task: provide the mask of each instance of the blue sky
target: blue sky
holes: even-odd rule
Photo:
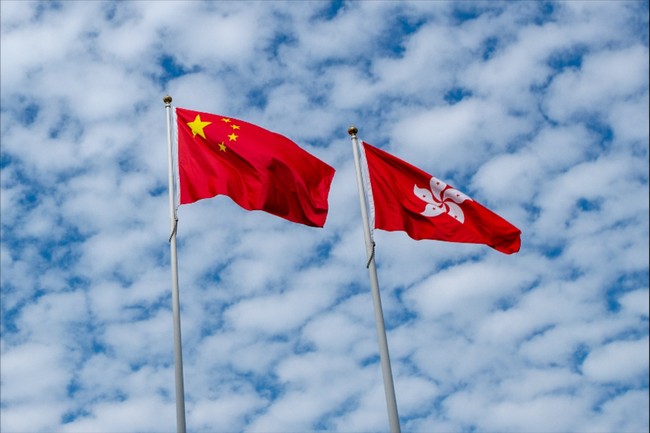
[[[179,208],[178,250],[188,432],[365,432],[388,431],[388,426],[348,126],[357,125],[360,138],[386,150],[460,189],[523,230],[521,252],[509,257],[484,246],[412,240],[404,233],[376,232],[378,274],[403,432],[648,432],[648,394],[648,226],[648,1],[496,2],[198,2],[32,2],[0,1],[1,33],[1,248],[1,431],[12,432],[170,432],[175,430],[166,126],[163,96],[172,94],[174,106],[232,116],[284,134],[337,170],[330,194],[330,211],[324,229],[309,228],[260,212],[246,212],[223,196]]]

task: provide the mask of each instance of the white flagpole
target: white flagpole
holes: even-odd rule
[[[380,352],[380,357],[388,414],[390,429],[391,433],[401,433],[394,386],[389,354],[382,307],[378,283],[374,252],[374,242],[372,238],[369,225],[367,205],[365,198],[359,153],[359,144],[357,136],[358,129],[352,125],[348,130],[349,135],[351,136],[356,172],[364,234],[368,260],[368,267],[371,286],[371,290],[374,308],[376,328],[377,332]]]
[[[163,100],[165,104],[167,115],[168,161],[169,191],[170,217],[171,227],[170,244],[172,277],[172,303],[174,350],[175,380],[177,433],[186,433],[184,393],[182,354],[181,333],[180,310],[178,276],[177,249],[176,236],[178,219],[176,212],[174,186],[173,154],[172,141],[172,128],[171,130],[172,119],[171,104],[172,100],[171,96],[165,96]]]

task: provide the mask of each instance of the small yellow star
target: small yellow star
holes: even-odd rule
[[[199,135],[205,139],[206,138],[205,134],[203,130],[206,126],[210,125],[213,122],[205,122],[201,121],[200,115],[197,114],[196,119],[192,122],[188,122],[187,125],[191,128],[194,138],[197,134]]]
[[[226,123],[230,123],[231,121],[231,119],[227,118],[222,118],[221,120]]]
[[[240,128],[240,126],[238,125],[233,124],[232,126],[231,124],[231,128],[234,130],[239,130]]]
[[[229,141],[236,141],[238,137],[236,134],[232,133],[233,134],[228,135],[229,139]]]
[[[218,142],[219,150],[224,152],[226,151],[226,147],[224,143],[222,142],[220,142],[219,144]]]

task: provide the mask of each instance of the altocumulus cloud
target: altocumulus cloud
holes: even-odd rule
[[[1,332],[1,430],[8,432],[169,432],[175,427],[164,95],[171,94],[177,106],[237,117],[281,133],[337,169],[331,191],[329,218],[322,230],[297,225],[261,212],[245,212],[224,196],[179,208],[179,267],[188,430],[200,432],[386,431],[388,427],[348,128],[355,123],[360,137],[447,181],[522,229],[522,251],[509,257],[483,246],[413,240],[403,233],[376,232],[378,270],[402,429],[406,432],[471,431],[533,432],[648,431],[648,5],[647,1],[535,2],[46,2],[1,1],[1,14]]]

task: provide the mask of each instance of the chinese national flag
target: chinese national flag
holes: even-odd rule
[[[262,210],[293,222],[323,228],[327,216],[329,191],[335,169],[307,152],[286,137],[238,119],[180,108],[176,108],[178,135],[178,160],[180,204],[189,204],[201,199],[222,195],[226,195],[243,208],[249,210]]]
[[[400,159],[367,143],[363,143],[368,169],[374,205],[375,228],[390,231],[404,231],[415,240],[428,239],[453,242],[485,244],[505,254],[517,253],[520,248],[520,230],[496,214],[453,187]]]

